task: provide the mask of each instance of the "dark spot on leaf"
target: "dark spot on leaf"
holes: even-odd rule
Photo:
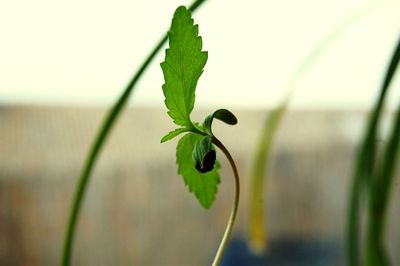
[[[202,162],[198,161],[195,166],[198,171],[202,173],[205,173],[210,171],[214,169],[216,158],[216,154],[215,150],[210,150],[212,151],[207,152],[202,159]]]

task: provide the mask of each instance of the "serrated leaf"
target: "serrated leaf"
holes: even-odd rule
[[[218,185],[220,182],[220,178],[218,172],[219,166],[218,161],[212,171],[205,173],[201,173],[197,171],[195,167],[195,163],[192,158],[192,153],[195,147],[196,143],[200,141],[203,137],[200,135],[192,133],[188,133],[179,140],[177,147],[176,155],[178,167],[178,174],[182,175],[185,183],[188,187],[190,192],[193,192],[200,203],[204,208],[210,208],[215,198],[218,189]]]
[[[195,91],[198,80],[202,73],[207,60],[208,55],[206,51],[201,51],[202,47],[202,40],[198,33],[198,25],[195,26],[190,11],[182,6],[175,11],[170,30],[168,31],[169,43],[169,47],[166,51],[165,61],[160,65],[163,71],[165,83],[162,87],[165,98],[165,104],[168,109],[168,113],[175,123],[182,126],[191,126],[190,114],[193,109],[195,100]]]
[[[191,131],[191,128],[186,127],[184,128],[178,128],[170,132],[164,136],[162,138],[160,142],[162,143],[172,139],[181,134],[182,133],[186,132]]]
[[[215,118],[226,123],[230,125],[234,125],[237,124],[237,119],[233,113],[226,109],[219,109],[214,112],[206,117],[203,123],[203,127],[206,131],[208,134],[212,135],[212,123],[214,118]]]

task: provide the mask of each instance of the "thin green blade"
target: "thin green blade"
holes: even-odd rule
[[[266,180],[265,176],[269,165],[268,162],[268,158],[271,151],[274,140],[282,120],[286,112],[288,105],[288,101],[284,101],[283,103],[271,111],[265,123],[255,156],[255,161],[252,170],[250,186],[249,213],[250,214],[249,221],[249,241],[251,246],[254,251],[263,251],[268,244],[268,233],[266,227],[267,222],[265,218],[265,214],[266,198],[264,194],[264,183]]]
[[[356,204],[359,200],[356,196],[360,197],[360,193],[363,192],[361,185],[367,185],[369,196],[369,206],[368,229],[366,239],[365,252],[364,256],[365,260],[365,265],[390,265],[389,261],[384,248],[384,228],[385,216],[397,160],[400,137],[400,107],[398,110],[393,124],[392,133],[381,160],[369,161],[361,151],[369,151],[369,157],[376,158],[375,140],[379,123],[381,123],[385,97],[399,65],[400,61],[400,37],[387,69],[382,86],[380,95],[370,119],[366,134],[356,167],[356,174],[354,177],[352,200],[354,200],[351,211],[350,224],[354,228],[357,223],[358,211]],[[370,164],[376,164],[375,171],[370,171]],[[352,233],[353,238],[359,236]]]

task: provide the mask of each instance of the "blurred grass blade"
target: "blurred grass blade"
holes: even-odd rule
[[[80,176],[77,184],[75,190],[70,211],[69,218],[65,234],[62,253],[62,265],[65,266],[70,265],[75,231],[82,203],[90,178],[94,166],[97,160],[101,150],[117,119],[123,110],[130,95],[134,89],[137,83],[145,71],[156,55],[167,41],[167,35],[165,34],[154,48],[135,74],[125,89],[120,97],[110,109],[105,117],[89,151]],[[206,0],[197,0],[188,8],[193,12]]]
[[[265,198],[263,189],[264,185],[264,175],[267,171],[268,165],[267,160],[270,153],[275,135],[286,110],[287,106],[287,100],[276,109],[271,111],[264,126],[260,140],[259,140],[255,157],[255,162],[253,168],[253,172],[251,176],[250,192],[249,196],[250,206],[250,216],[249,239],[251,248],[256,252],[260,252],[264,250],[268,244],[268,240],[264,210],[265,202]]]
[[[264,185],[268,169],[268,160],[274,139],[280,124],[288,108],[295,87],[304,75],[313,65],[325,50],[337,40],[339,36],[346,32],[354,23],[358,21],[376,7],[375,5],[367,6],[351,14],[348,18],[344,20],[317,44],[311,51],[306,58],[298,68],[290,81],[283,101],[271,111],[264,124],[258,143],[254,158],[255,162],[252,168],[250,179],[250,196],[249,207],[250,211],[249,226],[249,239],[250,245],[255,252],[265,248],[268,244],[266,221],[264,212],[265,208],[265,203],[266,197],[264,193]]]
[[[377,160],[376,170],[370,183],[369,190],[369,200],[367,236],[365,252],[365,261],[366,265],[390,265],[389,261],[385,254],[384,243],[384,234],[386,215],[390,192],[393,181],[394,175],[396,171],[396,162],[398,161],[398,157],[400,137],[400,106],[396,113],[392,127],[392,131],[388,143],[387,143],[381,160]],[[386,76],[383,85],[384,88],[388,88],[394,75],[400,60],[400,38],[395,52],[393,56]]]
[[[396,115],[391,135],[389,141],[386,146],[384,154],[382,159],[377,167],[378,168],[371,183],[370,190],[368,222],[367,242],[366,247],[365,256],[366,266],[381,265],[390,265],[389,260],[386,256],[384,245],[384,233],[387,209],[390,194],[390,190],[392,185],[397,166],[400,138],[400,108],[396,114]]]
[[[353,175],[353,183],[351,189],[350,196],[347,232],[347,244],[348,264],[352,266],[356,266],[360,265],[359,237],[360,219],[359,215],[360,203],[360,199],[365,190],[371,180],[374,169],[376,153],[376,142],[379,120],[383,110],[385,98],[387,94],[388,88],[393,78],[400,59],[400,38],[394,52],[387,70],[381,89],[379,97],[370,116],[365,134],[358,152],[356,163]]]

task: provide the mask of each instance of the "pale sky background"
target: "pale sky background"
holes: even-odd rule
[[[303,1],[231,0],[209,0],[194,15],[195,22],[199,24],[205,50],[209,51],[209,59],[197,88],[197,105],[219,107],[271,108],[280,101],[299,67],[313,49],[339,25],[349,25],[319,55],[311,68],[304,72],[296,84],[292,106],[296,108],[369,108],[375,99],[387,64],[400,33],[400,1],[307,0]],[[67,1],[45,0],[27,1],[29,0],[0,1],[0,104],[102,105],[110,105],[121,93],[133,74],[152,48],[169,26],[175,8],[182,4],[188,5],[190,1],[160,0],[115,0],[111,1],[91,0],[71,0]],[[156,59],[141,81],[129,103],[133,105],[163,106],[163,97],[161,89],[163,82],[162,72],[159,66],[164,57],[164,50]],[[396,104],[400,98],[400,78],[398,72],[392,90],[392,104]]]

